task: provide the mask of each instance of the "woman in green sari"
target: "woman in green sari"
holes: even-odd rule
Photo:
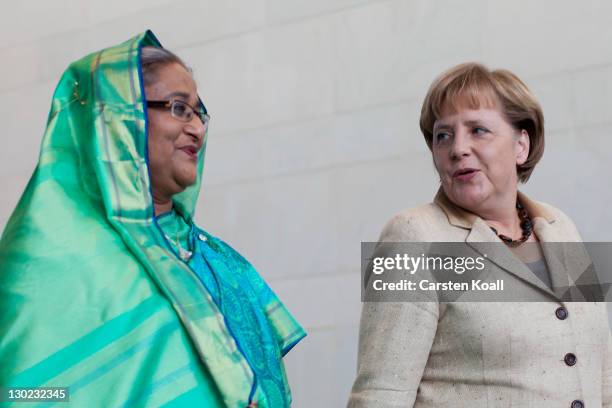
[[[164,50],[149,30],[123,44],[97,52],[71,64],[56,88],[38,165],[0,240],[0,388],[67,387],[70,405],[94,407],[175,406],[288,407],[292,401],[281,358],[306,334],[251,265],[227,244],[197,227],[192,220],[201,181],[209,116],[196,91],[196,85],[188,68],[177,56]]]

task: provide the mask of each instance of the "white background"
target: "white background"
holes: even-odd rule
[[[222,1],[118,0],[80,0],[27,1],[4,3],[0,17],[0,115],[2,148],[0,152],[0,229],[6,223],[34,168],[54,86],[68,63],[88,53],[121,42],[150,27],[166,47],[178,53],[193,67],[202,97],[212,115],[203,188],[197,215],[198,224],[228,241],[249,258],[310,333],[288,356],[287,364],[296,407],[337,407],[345,405],[355,371],[359,311],[359,241],[375,241],[384,222],[398,210],[431,201],[438,185],[429,154],[417,125],[424,92],[436,75],[457,63],[476,60],[495,68],[509,68],[526,81],[543,105],[547,127],[545,156],[523,190],[533,198],[556,205],[572,217],[586,240],[611,240],[612,194],[610,174],[612,155],[612,2],[603,0],[564,1],[338,0],[226,0]]]

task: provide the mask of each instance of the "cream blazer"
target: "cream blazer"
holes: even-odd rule
[[[509,251],[491,260],[506,271],[510,280],[514,278],[528,289],[541,294],[541,302],[488,302],[422,303],[396,302],[364,303],[361,317],[357,376],[348,403],[350,408],[365,407],[574,407],[612,407],[612,342],[605,303],[563,302]],[[440,190],[433,203],[403,212],[393,217],[385,226],[380,237],[380,242],[465,242],[476,245],[480,242],[501,242],[481,218],[454,206]],[[571,220],[559,210],[549,205],[531,200],[519,192],[519,198],[532,218],[535,234],[541,242],[566,242],[581,241],[580,235]],[[544,252],[554,288],[568,283],[568,259],[558,259]],[[574,365],[567,365],[565,355],[573,353],[577,359]],[[569,314],[562,320],[557,317],[557,310],[563,306]]]

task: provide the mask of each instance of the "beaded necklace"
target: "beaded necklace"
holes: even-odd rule
[[[523,243],[528,240],[532,232],[533,226],[531,221],[527,212],[521,204],[517,200],[516,207],[519,217],[521,221],[520,225],[522,230],[522,235],[520,239],[516,240],[502,234],[499,234],[495,228],[490,227],[495,234],[507,245],[511,247],[517,247]]]

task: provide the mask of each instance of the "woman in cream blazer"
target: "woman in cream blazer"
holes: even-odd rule
[[[530,199],[516,190],[518,181],[526,181],[543,152],[543,119],[538,104],[522,82],[508,71],[490,71],[478,64],[464,64],[450,70],[433,82],[423,107],[421,126],[441,179],[441,187],[433,203],[405,211],[392,218],[383,229],[379,242],[464,242],[481,254],[483,243],[507,242],[508,248],[490,255],[489,262],[505,274],[505,281],[529,294],[530,302],[365,302],[362,310],[357,375],[348,403],[348,407],[612,407],[612,344],[605,302],[566,302],[559,291],[579,279],[573,274],[581,260],[547,251],[543,244],[550,242],[574,242],[582,240],[572,221],[557,208]],[[538,275],[511,250],[526,242],[540,247],[545,275]]]

